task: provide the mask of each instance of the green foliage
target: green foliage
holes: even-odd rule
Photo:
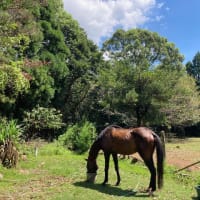
[[[83,153],[87,151],[91,145],[94,140],[94,139],[96,136],[96,130],[93,124],[87,121],[82,124],[76,124],[72,126],[69,126],[69,127],[65,133],[58,138],[59,143],[71,150],[75,151],[79,153]]]
[[[187,99],[180,101],[181,95],[184,96],[186,91],[179,87],[186,87],[177,83],[180,77],[184,75],[183,57],[173,43],[168,42],[166,38],[161,37],[156,33],[141,29],[123,30],[117,30],[103,45],[103,51],[99,51],[96,45],[88,39],[86,33],[72,17],[71,15],[65,12],[62,0],[7,0],[3,0],[0,6],[0,58],[0,110],[3,116],[12,117],[22,120],[22,113],[26,110],[31,110],[38,105],[45,107],[54,107],[63,113],[63,121],[67,124],[74,124],[81,120],[84,115],[88,121],[95,122],[99,127],[107,123],[117,123],[123,125],[154,125],[174,122],[184,124],[192,123],[198,120],[193,117],[189,119],[184,112],[191,107],[191,111],[198,110],[196,104],[198,97],[192,86],[190,89],[190,95],[196,97],[191,101],[188,94]],[[199,54],[186,66],[187,72],[195,78],[198,85],[199,71]],[[177,117],[170,115],[170,109],[166,109],[169,105],[176,110]],[[102,52],[107,54],[108,62],[103,60]],[[48,127],[43,127],[40,131],[44,131]],[[30,130],[30,132],[39,131],[38,127],[37,130]],[[200,116],[195,111],[195,116]],[[183,103],[178,107],[179,102]],[[188,106],[183,105],[187,102]]]
[[[195,80],[187,75],[184,75],[178,79],[176,84],[173,89],[173,94],[169,100],[166,104],[162,106],[161,110],[166,117],[165,119],[167,124],[176,125],[188,126],[198,122],[199,121],[200,111],[200,97],[196,87]]]
[[[134,124],[138,126],[145,125],[164,124],[167,120],[166,113],[163,113],[163,107],[169,106],[169,102],[177,96],[180,95],[184,96],[187,89],[183,84],[181,89],[179,86],[178,93],[175,89],[181,77],[185,75],[185,73],[182,62],[183,61],[183,57],[173,43],[168,42],[167,39],[161,37],[156,33],[150,32],[146,30],[137,29],[133,29],[128,31],[117,30],[110,39],[105,42],[103,46],[103,50],[109,58],[110,67],[106,69],[101,70],[99,78],[100,90],[101,97],[100,104],[105,108],[104,110],[108,113],[121,115],[121,118],[125,118],[125,124],[132,125]],[[179,101],[179,107],[186,107],[186,103],[194,110],[199,107],[192,101]],[[186,110],[178,111],[173,113],[175,114],[180,123],[184,124],[185,120],[182,114],[187,112]],[[196,87],[190,87],[190,95],[196,96]],[[134,123],[134,118],[138,121]],[[175,121],[170,120],[170,124]],[[191,118],[190,122],[195,121]]]
[[[60,29],[53,29],[51,24],[50,23],[46,21],[42,21],[41,23],[42,31],[43,29],[44,39],[44,44],[47,50],[54,54],[57,54],[57,52],[65,54],[69,53],[68,50],[67,46],[65,45],[64,38],[63,34]]]
[[[21,67],[22,69],[22,63],[20,62],[12,62],[11,65],[5,65],[7,64],[1,65],[0,66],[0,102],[3,103],[9,102],[10,103],[14,103],[18,95],[28,91],[29,86],[29,82],[24,76]]]
[[[24,110],[31,110],[38,104],[44,107],[55,107],[62,111],[66,123],[73,123],[80,119],[83,114],[88,110],[88,105],[90,105],[92,100],[88,96],[94,89],[94,85],[99,66],[101,68],[102,59],[102,55],[91,41],[87,39],[87,35],[75,20],[69,14],[64,11],[62,0],[38,0],[34,1],[28,0],[11,0],[9,2],[4,0],[0,8],[1,9],[0,16],[0,48],[5,50],[0,52],[0,62],[23,61],[25,57],[29,64],[24,66],[23,70],[26,74],[30,82],[30,87],[27,93],[19,93],[9,100],[4,94],[0,100],[6,102],[12,101],[12,103],[1,109],[4,115],[13,115],[21,120],[21,117]],[[8,73],[0,74],[0,91],[5,86]],[[41,65],[34,65],[38,63],[41,62]]]
[[[173,43],[168,42],[166,38],[160,37],[157,33],[146,30],[138,29],[133,29],[126,31],[119,29],[114,33],[112,37],[103,44],[103,51],[107,52],[107,55],[112,59],[117,60],[121,60],[127,62],[125,63],[134,66],[139,67],[143,70],[152,69],[156,67],[164,68],[170,70],[170,71],[175,69],[180,70],[182,66],[183,57]]]
[[[49,74],[48,68],[44,66],[38,66],[40,67],[33,68],[29,70],[31,72],[29,72],[32,78],[30,81],[30,89],[26,97],[29,101],[29,106],[34,106],[37,104],[47,107],[50,103],[54,96],[55,91],[54,84],[54,80]]]
[[[9,121],[4,118],[3,117],[0,121],[0,143],[3,143],[8,139],[14,142],[18,142],[19,141],[19,137],[23,134],[23,130],[21,126],[17,124],[18,123],[14,120],[11,120]]]
[[[25,112],[23,121],[24,127],[27,132],[28,135],[26,137],[30,138],[31,137],[35,135],[35,134],[38,135],[38,132],[44,132],[44,133],[43,137],[47,136],[53,131],[61,128],[64,124],[62,121],[62,115],[59,111],[54,108],[46,108],[38,106],[35,108],[30,112]]]
[[[67,58],[67,66],[69,70],[67,75],[55,83],[59,83],[58,87],[60,88],[56,94],[54,103],[56,107],[58,107],[63,110],[63,112],[66,118],[66,121],[74,123],[78,120],[80,120],[82,115],[88,112],[88,107],[87,105],[91,103],[90,99],[88,98],[90,93],[94,88],[95,83],[98,70],[101,66],[102,62],[102,55],[97,48],[92,42],[88,40],[84,30],[80,28],[77,22],[67,13],[61,12],[58,20],[60,24],[65,40],[65,44],[69,49],[69,55]]]
[[[199,87],[200,85],[200,52],[197,52],[192,61],[193,62],[190,62],[186,63],[186,68],[187,72],[190,76],[194,77],[195,81],[196,79],[196,83]]]
[[[0,45],[1,49],[4,49],[0,53],[0,60],[4,62],[8,62],[23,59],[25,53],[27,53],[26,49],[32,48],[32,44],[36,37],[41,38],[39,33],[40,31],[38,26],[34,18],[32,10],[37,9],[39,1],[21,0],[22,1],[15,0],[11,0],[2,3],[0,7],[1,12],[0,13],[0,38],[1,36]],[[26,54],[26,58],[30,56]]]
[[[107,68],[101,70],[98,80],[100,87],[100,96],[101,98],[99,102],[107,113],[111,113],[110,114],[113,119],[113,115],[117,115],[121,116],[120,121],[128,125],[132,125],[137,123],[138,125],[147,123],[152,124],[158,124],[162,123],[164,119],[161,115],[160,109],[171,97],[173,93],[173,89],[176,82],[181,73],[175,71],[170,73],[166,70],[162,69],[146,70],[142,70],[140,66],[136,67],[130,66],[123,62],[114,62],[116,63]]]

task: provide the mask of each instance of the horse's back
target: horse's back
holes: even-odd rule
[[[104,137],[102,143],[103,150],[108,151],[115,153],[124,154],[131,154],[136,152],[136,146],[135,142],[131,133],[131,130],[129,129],[117,128],[113,127],[109,129],[104,133]]]
[[[135,143],[137,144],[137,150],[139,153],[143,158],[144,160],[145,158],[147,159],[151,158],[155,148],[155,141],[154,134],[155,134],[151,129],[144,127],[137,127],[139,128],[134,128],[131,133],[133,135]],[[142,156],[141,154],[142,152]]]
[[[139,148],[148,144],[152,144],[153,145],[154,138],[153,137],[152,130],[149,129],[144,127],[125,129],[123,128],[109,127],[104,132],[102,140],[102,149],[105,151],[122,154],[132,154],[139,151],[138,150]]]
[[[133,128],[131,132],[132,135],[135,135],[136,138],[137,136],[142,138],[144,141],[149,142],[154,142],[154,138],[153,134],[154,134],[152,130],[148,128],[144,127],[140,127],[136,128]]]

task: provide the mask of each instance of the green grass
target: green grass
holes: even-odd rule
[[[34,151],[29,151],[28,159],[25,161],[20,161],[16,169],[7,169],[0,166],[0,173],[4,176],[0,181],[0,199],[25,199],[66,200],[95,200],[102,199],[107,200],[118,199],[122,200],[127,199],[142,199],[149,198],[147,194],[139,192],[141,190],[147,188],[149,181],[149,173],[146,167],[142,163],[130,164],[130,160],[120,160],[119,163],[121,178],[121,183],[119,187],[114,186],[116,179],[116,175],[114,170],[113,161],[110,162],[109,179],[109,183],[106,187],[101,185],[104,177],[104,160],[102,155],[99,155],[98,160],[99,169],[97,179],[95,184],[87,183],[85,182],[86,174],[86,160],[87,154],[83,155],[78,155],[59,147],[54,143],[52,144],[44,145],[39,148],[39,153],[37,157],[34,156]],[[164,188],[160,191],[156,191],[152,199],[169,200],[182,200],[195,199],[196,193],[194,188],[198,174],[197,172],[189,172],[185,171],[179,174],[174,174],[175,169],[170,166],[165,167]],[[133,191],[139,191],[135,194]]]

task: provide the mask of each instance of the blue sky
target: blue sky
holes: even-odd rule
[[[173,42],[180,51],[185,57],[185,63],[192,60],[195,55],[200,49],[200,10],[200,0],[180,1],[182,0],[72,0],[63,0],[65,9],[75,19],[79,22],[80,26],[84,28],[89,38],[94,41],[97,45],[101,44],[103,39],[111,37],[117,27],[121,27],[126,30],[138,27],[147,29],[150,31],[158,32],[160,36],[167,38],[169,42]]]
[[[178,0],[169,0],[165,3],[165,6],[169,9],[163,9],[162,8],[161,13],[163,17],[160,21],[160,22],[147,23],[147,26],[149,30],[157,32],[162,36],[168,39],[168,41],[175,43],[176,46],[185,57],[185,62],[190,61],[192,61],[193,58],[198,51],[200,51],[200,10],[199,12],[200,5],[200,1],[198,0],[182,1]]]

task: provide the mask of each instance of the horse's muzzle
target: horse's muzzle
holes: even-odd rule
[[[95,180],[97,173],[87,173],[87,182],[89,182],[94,183],[95,181]]]

